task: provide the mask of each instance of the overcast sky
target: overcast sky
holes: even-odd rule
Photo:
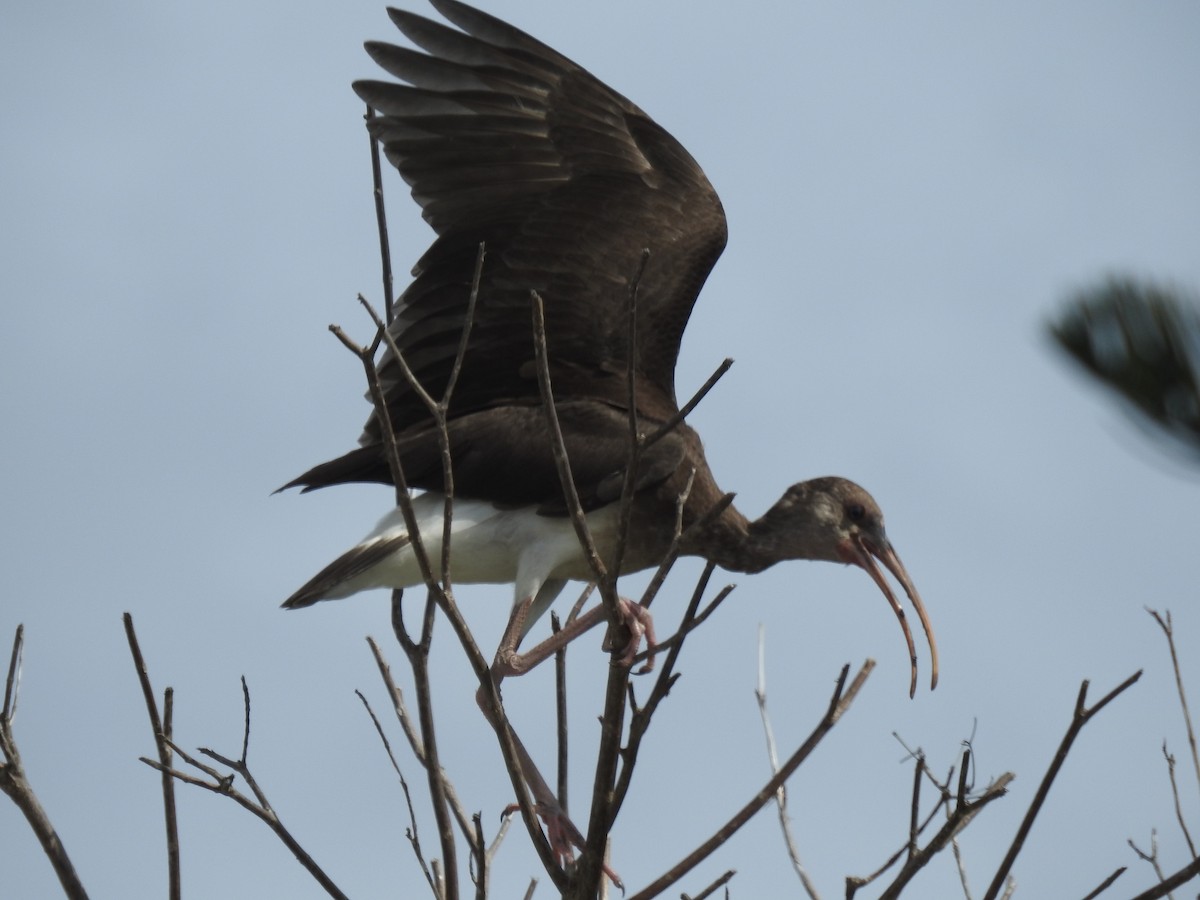
[[[1065,293],[1114,270],[1200,286],[1200,7],[1193,3],[856,4],[483,0],[486,8],[554,46],[640,105],[690,149],[722,196],[731,240],[696,308],[677,375],[685,396],[727,355],[737,364],[694,415],[719,482],[756,516],[793,480],[838,473],[866,485],[887,512],[889,530],[934,619],[942,653],[942,685],[909,701],[907,663],[893,615],[863,572],[804,562],[745,578],[709,626],[691,639],[679,683],[657,717],[614,839],[614,863],[632,889],[647,883],[712,831],[765,781],[767,767],[754,697],[756,628],[766,625],[770,705],[783,749],[801,742],[820,716],[842,664],[879,660],[861,699],[791,784],[799,851],[826,898],[843,895],[843,877],[873,871],[905,838],[912,773],[894,731],[944,773],[971,737],[981,784],[1011,769],[1017,782],[965,832],[961,848],[977,897],[987,885],[1067,725],[1081,679],[1097,698],[1140,667],[1145,677],[1083,732],[1015,869],[1021,897],[1081,897],[1120,864],[1131,866],[1112,896],[1129,896],[1154,881],[1125,840],[1147,847],[1154,827],[1166,871],[1185,864],[1160,746],[1187,753],[1164,639],[1142,606],[1173,609],[1188,686],[1200,697],[1200,619],[1196,598],[1197,476],[1154,452],[1103,397],[1054,354],[1042,329]],[[254,695],[251,766],[287,824],[351,897],[420,896],[424,885],[405,842],[402,797],[354,688],[385,704],[363,635],[390,636],[383,593],[285,614],[277,605],[386,512],[391,491],[376,486],[270,496],[281,482],[352,447],[367,412],[358,364],[325,330],[330,321],[369,336],[354,295],[380,296],[366,138],[351,80],[377,75],[361,41],[398,38],[380,3],[120,3],[9,4],[0,27],[0,289],[5,311],[0,368],[1,643],[24,621],[27,644],[17,733],[29,775],[94,897],[160,898],[165,884],[158,777],[136,760],[154,749],[119,619],[133,612],[156,687],[175,686],[177,739],[237,755],[243,673]],[[186,894],[193,897],[324,896],[264,826],[226,800],[184,788],[179,794]],[[444,627],[434,652],[444,761],[468,807],[482,810],[489,834],[512,795],[459,654]],[[733,897],[797,894],[773,814],[764,815],[680,886],[691,892],[734,867]],[[575,809],[584,810],[606,659],[591,635],[571,650]],[[54,897],[55,877],[15,807],[0,803],[0,863],[4,897]],[[506,701],[526,742],[546,748],[551,682],[540,672],[506,687]],[[398,273],[420,256],[431,235],[394,177],[390,220]],[[503,586],[462,590],[459,601],[485,647],[498,641],[512,593]],[[498,896],[517,896],[539,868],[524,834],[513,830],[493,876]],[[679,616],[699,566],[689,563],[654,607],[663,634]],[[913,896],[958,897],[949,854],[922,873]],[[1197,829],[1197,787],[1180,766],[1185,807]]]

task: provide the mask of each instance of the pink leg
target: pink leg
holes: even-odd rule
[[[535,813],[545,822],[547,840],[560,866],[574,859],[574,849],[584,849],[586,840],[564,811],[515,731],[509,727],[510,732],[521,773],[533,796]],[[492,727],[498,731],[500,726],[492,712],[482,687],[477,692],[477,703]],[[608,878],[624,892],[623,881],[610,866],[603,864],[604,871]],[[498,691],[503,676],[497,674],[493,668],[493,677]],[[519,808],[514,804],[505,809],[506,816]]]
[[[579,636],[597,625],[608,621],[607,611],[602,604],[578,617],[557,633],[524,654],[517,653],[523,629],[533,597],[515,605],[491,669],[493,680],[498,692],[504,677],[524,674]],[[516,733],[510,729],[520,769],[533,797],[536,812],[545,824],[548,841],[560,865],[574,858],[574,849],[584,849],[585,839],[565,812]],[[651,654],[639,673],[653,670],[656,643],[652,616],[646,608],[619,597],[621,616],[631,635],[620,656],[620,663],[631,666],[644,636]],[[498,731],[499,727],[481,688],[477,693],[477,702],[492,727]],[[603,870],[613,883],[625,890],[619,877],[606,863]]]
[[[607,611],[603,605],[599,605],[578,617],[558,632],[523,654],[517,652],[525,621],[532,599],[516,604],[494,660],[493,673],[505,677],[523,675],[578,637],[599,624],[608,622]],[[630,638],[623,650],[620,660],[626,666],[632,665],[644,635],[650,655],[638,673],[643,674],[654,670],[654,651],[657,645],[652,617],[647,609],[624,598],[618,598],[618,607],[624,624],[630,632]]]

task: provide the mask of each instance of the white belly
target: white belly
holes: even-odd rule
[[[534,508],[498,509],[486,501],[457,500],[454,504],[451,533],[450,574],[454,583],[515,583],[517,599],[533,595],[546,581],[571,579],[590,580],[592,576],[569,518],[538,516]],[[343,597],[371,588],[385,587],[400,588],[424,583],[412,544],[406,544],[369,570],[328,592],[330,598]],[[444,523],[444,496],[430,492],[413,498],[413,509],[419,532],[435,575],[440,578]],[[617,508],[613,505],[589,514],[587,520],[595,542],[602,553],[611,546],[616,532]],[[359,545],[408,534],[400,508],[388,513]]]

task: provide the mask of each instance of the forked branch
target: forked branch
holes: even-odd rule
[[[13,731],[13,723],[18,703],[24,635],[23,625],[17,625],[7,673],[3,708],[0,712],[0,790],[7,795],[22,812],[53,867],[67,897],[73,900],[85,900],[88,896],[64,846],[26,776]]]
[[[984,900],[994,900],[998,897],[1006,879],[1020,851],[1057,775],[1065,761],[1075,740],[1084,727],[1093,717],[1113,700],[1139,680],[1143,670],[1138,670],[1090,708],[1086,704],[1089,681],[1083,681],[1078,694],[1071,722],[1047,771],[1027,811],[1009,848],[984,896]]]
[[[778,790],[815,749],[854,701],[875,665],[874,659],[867,659],[847,688],[846,681],[850,666],[843,667],[825,714],[807,739],[780,767],[778,772],[757,792],[753,798],[705,841],[678,863],[649,885],[632,896],[629,900],[647,900],[659,894],[710,855],[747,822],[773,798]]]
[[[167,687],[164,698],[164,713],[160,717],[149,675],[136,634],[132,616],[128,611],[122,615],[128,643],[138,677],[156,745],[160,764],[168,771],[173,763],[171,753],[173,696],[172,688]],[[171,900],[180,900],[182,892],[179,839],[174,787],[175,780],[165,769],[161,775],[168,864],[168,893]]]
[[[241,681],[243,694],[244,726],[241,754],[236,760],[202,747],[198,752],[231,771],[222,772],[198,759],[164,736],[163,741],[184,763],[206,776],[201,777],[155,760],[140,756],[141,762],[177,780],[230,798],[264,822],[310,874],[331,897],[343,900],[346,896],[284,825],[251,772],[248,763],[248,754],[250,731],[250,692],[244,676]],[[237,777],[241,777],[252,795],[247,795],[234,786]]]

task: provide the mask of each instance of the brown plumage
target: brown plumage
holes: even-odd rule
[[[359,81],[354,90],[380,114],[367,124],[407,183],[437,237],[413,269],[413,281],[399,298],[391,331],[410,368],[435,397],[447,383],[463,327],[474,264],[481,242],[488,248],[471,338],[448,413],[457,509],[470,510],[451,561],[455,580],[515,581],[517,604],[525,604],[516,644],[569,578],[589,577],[574,541],[554,545],[544,528],[555,524],[570,535],[536,375],[530,291],[544,299],[549,369],[570,463],[584,507],[594,519],[602,552],[612,547],[606,512],[619,496],[628,457],[628,372],[635,372],[637,418],[643,430],[652,431],[679,411],[673,378],[680,342],[698,293],[726,242],[726,222],[719,199],[699,166],[681,145],[636,106],[561,55],[513,27],[454,0],[429,0],[460,31],[407,12],[389,10],[393,22],[421,51],[372,42],[366,48],[378,65],[406,83]],[[860,565],[875,579],[903,624],[916,680],[916,654],[903,612],[875,561],[881,561],[906,589],[928,635],[936,685],[937,649],[920,600],[886,536],[881,511],[867,492],[843,478],[821,478],[793,485],[763,517],[751,522],[731,506],[684,548],[734,571],[755,572],[784,559],[816,559]],[[656,565],[669,544],[678,497],[693,469],[696,476],[684,510],[685,525],[703,515],[722,497],[695,432],[683,423],[651,447],[636,475],[638,485],[625,571]],[[419,584],[401,522],[393,513],[364,541],[286,601],[292,608],[371,587]],[[437,493],[443,477],[432,420],[387,353],[380,365],[407,481],[415,487]],[[306,490],[354,481],[391,482],[377,416],[370,415],[358,448],[289,482]],[[644,249],[650,252],[638,290],[636,344],[629,347],[625,309]],[[498,554],[488,565],[471,559],[473,545]],[[536,518],[514,532],[515,513]]]

